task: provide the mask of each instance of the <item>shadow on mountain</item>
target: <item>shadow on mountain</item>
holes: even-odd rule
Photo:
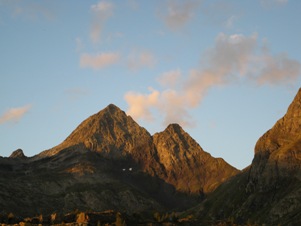
[[[53,156],[40,159],[11,159],[7,158],[0,161],[6,164],[1,164],[2,169],[0,172],[1,176],[0,181],[1,185],[0,198],[1,203],[5,203],[1,212],[12,212],[16,215],[24,217],[38,214],[49,215],[53,213],[62,213],[66,214],[75,210],[82,211],[100,211],[111,210],[125,212],[129,214],[153,211],[182,210],[198,203],[202,200],[202,196],[193,195],[177,192],[174,187],[155,176],[151,176],[143,172],[138,164],[128,156],[121,159],[112,159],[103,157],[101,154],[87,150],[83,145],[78,145],[68,148]]]

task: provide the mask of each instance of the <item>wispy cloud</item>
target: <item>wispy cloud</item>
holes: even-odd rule
[[[107,1],[101,1],[91,6],[91,10],[93,14],[92,24],[91,27],[90,36],[91,40],[95,43],[99,42],[101,37],[101,33],[103,29],[105,23],[107,19],[113,15],[113,4]]]
[[[263,56],[262,58],[262,62],[265,62],[260,66],[262,67],[260,73],[257,77],[256,80],[259,85],[265,84],[279,85],[283,84],[294,85],[300,76],[301,70],[301,66],[300,62],[297,61],[288,57],[287,54],[283,53],[275,56],[273,56],[269,54]]]
[[[150,68],[154,67],[157,61],[156,60],[155,56],[149,51],[143,51],[139,52],[137,51],[132,51],[134,52],[130,53],[127,59],[127,65],[130,70],[138,70],[144,67],[146,67]]]
[[[78,87],[74,87],[76,88],[72,88],[65,90],[65,92],[70,100],[75,101],[79,99],[84,96],[88,95],[89,93],[89,91],[85,89]]]
[[[132,10],[136,10],[140,7],[139,6],[138,0],[127,0],[127,3]]]
[[[288,4],[288,0],[260,0],[260,4],[264,7],[266,8],[270,8],[276,6],[282,6]]]
[[[83,50],[84,49],[84,45],[81,39],[82,38],[77,37],[75,40],[76,46],[76,51],[79,52]]]
[[[26,106],[15,108],[11,108],[9,109],[0,116],[0,124],[2,124],[10,121],[17,122],[31,109],[32,105],[24,105]]]
[[[166,26],[172,30],[177,30],[183,27],[194,17],[195,13],[195,11],[201,2],[200,0],[189,0],[185,1],[175,0],[168,0],[165,7],[166,11],[161,11],[160,16],[163,20]]]
[[[80,58],[80,66],[83,67],[97,69],[99,69],[110,66],[110,65],[115,64],[119,61],[120,57],[119,53],[111,52],[107,52],[109,53],[98,53],[100,54],[93,55],[86,53],[82,54]]]
[[[178,68],[177,70],[174,70],[163,73],[157,80],[160,84],[161,85],[165,87],[176,87],[178,84],[180,80],[181,76],[181,72]]]
[[[47,4],[47,6],[44,5],[46,4],[41,4],[37,2],[32,2],[30,3],[19,0],[2,0],[0,3],[2,7],[6,7],[11,13],[12,16],[16,18],[19,17],[25,18],[27,19],[31,19],[35,20],[40,18],[53,19],[55,18],[55,13],[53,8],[51,4]]]
[[[228,19],[223,23],[224,27],[229,28],[227,29],[233,28],[233,27],[235,23],[238,19],[239,17],[235,15],[230,15],[232,16],[228,17]]]
[[[301,77],[301,63],[290,58],[284,53],[275,56],[271,54],[267,48],[263,48],[258,41],[257,34],[246,36],[239,34],[228,35],[221,33],[216,38],[214,46],[206,51],[203,56],[199,67],[192,69],[184,74],[179,70],[164,73],[157,79],[164,88],[162,91],[150,88],[148,93],[144,94],[133,92],[129,92],[124,95],[129,107],[128,113],[136,119],[149,120],[154,119],[154,111],[160,112],[164,117],[164,125],[175,122],[182,124],[182,126],[192,126],[195,124],[189,114],[190,110],[199,106],[209,90],[213,87],[220,86],[224,86],[239,81],[250,81],[260,85],[264,84],[277,85],[290,85],[295,83]],[[171,81],[170,86],[168,82]]]

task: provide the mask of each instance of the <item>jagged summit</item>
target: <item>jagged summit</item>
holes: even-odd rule
[[[221,159],[216,159],[202,149],[198,143],[186,132],[182,128],[178,123],[170,124],[163,132],[157,133],[152,136],[147,130],[140,126],[129,116],[117,106],[110,104],[107,107],[83,121],[61,144],[49,150],[43,152],[37,157],[41,158],[54,155],[64,150],[69,150],[74,151],[83,149],[96,152],[107,158],[118,159],[131,159],[139,165],[143,171],[151,175],[155,175],[172,185],[179,191],[192,193],[209,192],[215,189],[223,181],[239,172],[239,171]]]
[[[42,152],[39,156],[41,157],[54,155],[62,150],[75,145],[82,145],[89,150],[109,154],[121,154],[130,153],[133,148],[139,146],[143,145],[144,142],[151,142],[151,136],[146,130],[138,125],[131,117],[126,115],[126,113],[116,106],[111,104],[97,113],[89,117],[85,120],[59,145],[49,150]]]
[[[270,153],[289,143],[300,135],[301,121],[301,87],[297,94],[292,102],[288,108],[287,112],[281,119],[277,121],[273,128],[266,132],[258,141],[255,148],[255,153],[265,152]]]
[[[20,159],[25,158],[27,157],[25,156],[22,149],[18,149],[13,152],[12,153],[9,157],[10,158],[22,158]]]
[[[176,131],[174,132],[179,131],[177,132],[183,131],[183,129],[180,125],[176,123],[171,123],[173,124],[169,124],[166,129],[166,131]]]
[[[95,114],[98,115],[108,114],[111,115],[119,115],[117,114],[121,115],[119,114],[126,116],[126,113],[118,107],[117,106],[113,104],[110,104],[102,110]]]
[[[257,142],[255,148],[255,154],[251,165],[242,172],[217,188],[196,210],[199,218],[206,219],[219,219],[233,217],[235,223],[241,222],[255,222],[260,225],[301,225],[301,216],[300,212],[301,206],[301,90],[300,88],[294,99],[289,106],[285,115],[275,123],[275,125],[262,136]]]
[[[300,158],[301,160],[301,88],[299,90],[284,116],[276,122],[274,126],[263,135],[257,142],[255,148],[255,155],[252,164],[250,175],[249,187],[261,187],[262,190],[266,190],[275,185],[280,177],[285,177],[289,174],[294,174],[294,169],[300,168],[301,163]]]
[[[204,151],[198,143],[186,132],[177,124],[170,124],[162,133],[156,133],[153,137],[154,143],[157,150],[160,162],[166,171],[166,176],[164,179],[175,186],[178,190],[195,194],[211,192],[220,184],[225,180],[239,172],[240,171],[231,166],[222,159],[218,159],[213,157],[208,153]]]

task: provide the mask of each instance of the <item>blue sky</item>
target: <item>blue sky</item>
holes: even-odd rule
[[[234,166],[241,169],[249,165],[252,161],[255,143],[262,134],[272,127],[275,122],[284,115],[289,105],[300,87],[301,78],[301,13],[301,1],[285,0],[257,0],[253,1],[215,0],[159,0],[155,1],[141,0],[104,1],[0,0],[0,138],[0,156],[7,156],[18,148],[22,148],[27,156],[32,156],[61,142],[86,118],[113,103],[129,114],[152,134],[164,130],[169,123],[179,123],[204,149],[215,157],[221,157]]]

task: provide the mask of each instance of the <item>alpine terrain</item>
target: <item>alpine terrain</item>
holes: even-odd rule
[[[193,211],[199,218],[203,217],[204,221],[225,221],[230,220],[240,224],[248,222],[272,225],[301,225],[301,158],[301,88],[298,92],[283,118],[277,121],[275,125],[258,140],[255,147],[255,154],[251,165],[245,169],[239,174],[229,180],[213,192],[208,199],[203,202],[197,207]]]
[[[202,149],[199,144],[177,124],[170,125],[163,131],[152,136],[143,128],[116,106],[112,104],[101,111],[85,120],[60,144],[33,157],[26,157],[21,149],[13,152],[9,158],[0,157],[0,194],[1,212],[3,219],[11,213],[15,216],[20,218],[37,216],[37,215],[48,216],[52,214],[67,214],[76,211],[89,212],[118,211],[129,216],[145,213],[178,211],[182,211],[198,204],[211,192],[229,178],[241,172],[231,166],[222,159],[213,157]]]

